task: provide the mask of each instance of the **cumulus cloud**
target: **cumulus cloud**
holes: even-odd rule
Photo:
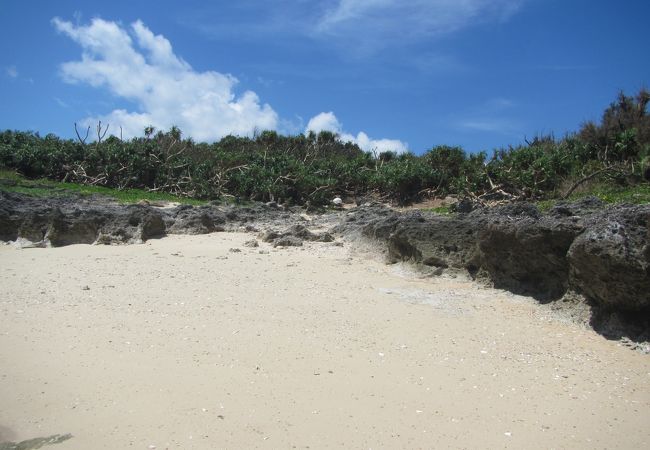
[[[138,107],[136,111],[117,109],[103,116],[86,118],[86,122],[102,121],[111,124],[111,130],[122,128],[124,137],[141,136],[145,126],[152,125],[159,129],[168,129],[175,124],[187,135],[199,141],[214,141],[228,134],[249,135],[256,130],[276,129],[279,121],[277,113],[267,104],[261,104],[257,94],[248,90],[237,96],[235,90],[238,80],[232,76],[213,71],[197,72],[185,61],[174,53],[170,42],[161,35],[156,35],[140,21],[136,21],[127,29],[114,22],[95,18],[86,26],[75,25],[55,17],[52,21],[55,28],[81,46],[82,50],[81,60],[63,63],[60,68],[63,79],[69,83],[84,83],[97,88],[105,88],[113,94],[134,103]]]
[[[342,142],[351,142],[357,144],[363,151],[374,151],[380,153],[386,151],[393,151],[397,153],[403,153],[408,152],[408,144],[399,140],[387,139],[371,139],[365,132],[361,131],[355,136],[349,133],[344,132],[341,124],[333,112],[322,112],[310,119],[305,131],[306,133],[313,132],[317,134],[323,131],[328,131],[337,134]]]
[[[332,132],[337,134],[341,134],[341,125],[336,117],[333,112],[322,112],[315,116],[310,119],[306,128],[306,133],[311,131],[317,134],[323,131],[327,131]]]

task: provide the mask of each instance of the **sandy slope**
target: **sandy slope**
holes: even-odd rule
[[[404,269],[349,255],[348,249],[323,243],[282,250],[243,247],[251,235],[222,233],[203,236],[175,236],[134,246],[74,246],[52,249],[0,249],[0,441],[17,441],[54,434],[72,433],[74,437],[52,449],[195,448],[650,448],[650,357],[626,349],[587,330],[549,318],[531,301],[457,280],[420,280],[399,272]]]

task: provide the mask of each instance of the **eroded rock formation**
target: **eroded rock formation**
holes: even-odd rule
[[[648,333],[650,320],[650,205],[630,205],[608,206],[593,198],[574,203],[559,204],[543,214],[532,204],[519,203],[493,208],[469,208],[470,212],[444,216],[419,211],[399,212],[378,204],[369,204],[346,211],[340,211],[308,221],[299,209],[287,210],[276,205],[258,205],[246,207],[229,207],[214,205],[159,208],[148,205],[119,205],[102,197],[36,198],[20,194],[0,193],[0,241],[25,240],[39,246],[59,246],[80,243],[90,244],[136,243],[170,234],[198,234],[232,230],[258,232],[261,240],[277,246],[300,246],[305,241],[331,242],[335,233],[352,241],[357,237],[374,242],[383,250],[389,262],[410,261],[435,274],[462,273],[515,293],[530,296],[544,302],[552,302],[578,295],[586,300],[601,323],[610,323],[615,312],[618,323],[632,317],[638,334]],[[312,232],[314,224],[330,228],[331,232]]]

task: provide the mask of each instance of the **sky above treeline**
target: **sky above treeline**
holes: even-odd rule
[[[310,131],[331,131],[367,150],[422,153],[436,145],[458,145],[471,152],[517,145],[536,136],[551,134],[561,138],[588,120],[596,121],[621,90],[631,95],[650,85],[650,1],[644,0],[353,0],[121,1],[0,1],[0,129],[29,130],[73,139],[75,122],[81,128],[99,122],[110,125],[109,131],[126,138],[143,135],[143,128],[150,125],[162,131],[178,125],[185,137],[211,142],[230,134],[251,136],[266,129],[294,135]]]

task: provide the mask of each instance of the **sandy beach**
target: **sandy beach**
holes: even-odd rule
[[[219,233],[197,236],[172,236],[138,245],[110,246],[77,245],[44,249],[0,248],[0,443],[68,433],[73,437],[46,449],[374,448],[534,448],[637,449],[650,448],[650,357],[552,315],[534,301],[460,279],[421,278],[402,265],[385,265],[379,260],[330,243],[305,243],[304,247],[276,249],[262,243],[257,249],[243,246],[253,235],[240,233]]]

